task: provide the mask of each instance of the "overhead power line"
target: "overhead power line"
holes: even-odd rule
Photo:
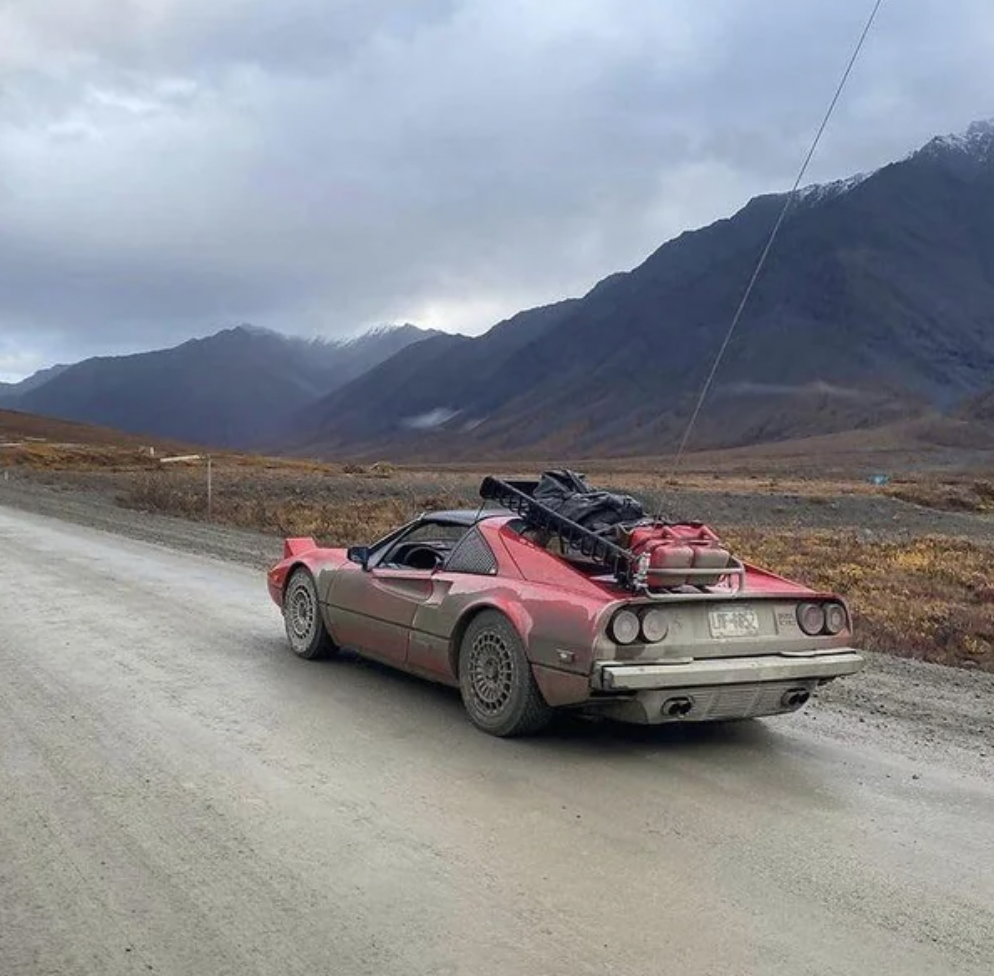
[[[833,96],[803,161],[793,185],[785,200],[733,317],[699,395],[679,445],[674,461],[674,469],[679,466],[692,432],[719,368],[771,250],[792,204],[806,172],[838,103],[884,0],[875,0],[867,20],[857,41]]]

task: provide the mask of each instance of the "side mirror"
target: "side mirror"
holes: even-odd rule
[[[370,551],[369,546],[352,546],[347,549],[347,558],[351,561],[361,565],[364,570],[368,568],[368,562]]]

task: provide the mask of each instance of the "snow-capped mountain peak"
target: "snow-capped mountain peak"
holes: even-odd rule
[[[824,183],[811,184],[800,188],[795,192],[795,203],[815,203],[846,194],[870,177],[873,173],[859,173],[852,176]]]
[[[983,160],[994,157],[994,118],[976,121],[969,125],[965,132],[949,134],[932,139],[921,151],[933,154],[939,153],[952,154]]]
[[[910,154],[906,159],[922,156],[944,159],[952,163],[957,172],[972,173],[994,161],[994,118],[972,122],[965,131],[935,137],[922,147]],[[812,205],[845,195],[870,178],[878,171],[874,170],[829,182],[812,184],[799,188],[795,195],[794,203]]]

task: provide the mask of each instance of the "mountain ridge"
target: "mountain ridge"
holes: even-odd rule
[[[317,454],[453,460],[468,458],[657,455],[675,449],[787,193],[754,196],[733,214],[665,241],[633,269],[611,273],[581,296],[518,312],[477,337],[420,330],[412,325],[380,328],[348,340],[301,339],[251,325],[236,326],[168,349],[122,357],[97,357],[0,390],[3,406],[197,443]],[[964,133],[935,137],[903,158],[867,173],[802,188],[795,196],[693,432],[690,449],[725,448],[873,429],[921,416],[967,417],[967,432],[994,419],[988,404],[994,368],[994,120],[973,123]]]
[[[933,408],[950,410],[988,384],[994,361],[994,125],[973,125],[962,140],[935,140],[898,162],[796,197],[701,416],[695,446],[714,447],[864,427]],[[372,373],[330,394],[314,408],[315,425],[297,444],[326,452],[368,452],[422,457],[509,454],[656,452],[673,448],[786,195],[768,193],[749,201],[738,213],[667,241],[636,268],[610,276],[571,304],[560,319],[516,349],[483,392],[465,395],[450,352],[420,373],[405,367],[403,384],[395,382],[396,360],[386,360],[375,372],[375,386],[394,391],[390,403],[369,420]],[[491,332],[462,346],[457,357],[463,374],[481,372],[493,356]],[[736,396],[734,388],[744,382],[770,387],[796,386],[796,396]],[[409,417],[433,413],[446,418],[430,428],[410,428]],[[413,386],[421,391],[416,401],[405,390]]]
[[[38,414],[104,426],[130,432],[222,447],[251,449],[282,433],[294,411],[355,378],[382,360],[433,334],[408,325],[343,342],[298,338],[246,324],[223,329],[209,336],[193,338],[169,348],[118,356],[93,357],[63,369],[41,384],[3,401],[6,406]]]

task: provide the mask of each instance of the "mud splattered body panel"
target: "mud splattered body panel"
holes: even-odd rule
[[[459,643],[474,615],[492,609],[506,616],[522,639],[536,681],[549,706],[595,706],[624,720],[646,722],[728,719],[796,710],[820,683],[860,670],[864,660],[851,646],[851,620],[844,602],[833,594],[818,592],[749,565],[741,587],[683,588],[654,598],[635,594],[608,577],[596,577],[527,538],[517,520],[505,514],[453,512],[425,516],[360,552],[321,548],[311,539],[286,540],[285,557],[267,574],[270,594],[279,607],[288,575],[297,566],[306,566],[315,577],[325,626],[338,645],[439,682],[457,686]],[[803,607],[832,607],[841,625],[831,632],[806,633],[801,623]],[[635,639],[624,643],[613,633],[613,623],[624,610],[643,622]],[[646,638],[644,620],[652,611],[656,640]]]

